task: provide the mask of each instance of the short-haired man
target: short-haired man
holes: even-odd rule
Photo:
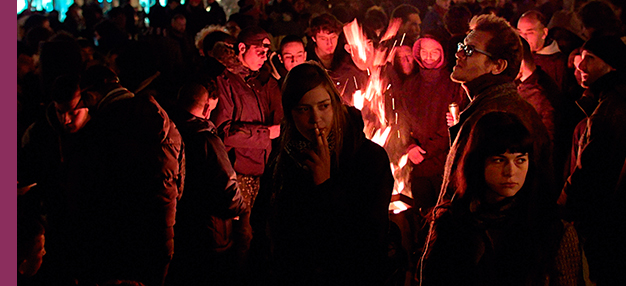
[[[307,54],[304,43],[300,37],[293,35],[288,35],[281,41],[280,48],[279,59],[283,64],[287,72],[288,72],[294,67],[306,61]]]
[[[553,190],[553,172],[551,162],[551,144],[550,137],[544,124],[532,105],[519,96],[514,81],[519,71],[522,58],[522,46],[518,34],[508,23],[504,18],[489,14],[474,17],[470,24],[470,31],[463,43],[459,43],[459,48],[456,54],[457,60],[456,64],[451,75],[452,80],[461,83],[470,98],[471,102],[467,108],[460,114],[458,123],[449,129],[452,145],[448,155],[442,188],[439,197],[439,203],[451,200],[454,194],[455,181],[452,175],[458,166],[459,160],[467,142],[472,125],[484,114],[494,111],[505,111],[510,112],[518,116],[529,130],[534,140],[534,159],[538,167],[540,176],[539,181],[547,190],[553,192],[555,202],[558,193]]]
[[[272,67],[272,75],[279,83],[281,87],[286,75],[293,67],[306,61],[307,53],[305,49],[305,45],[301,37],[294,35],[286,35],[281,41],[278,52],[271,55],[269,61]]]
[[[307,35],[313,40],[313,48],[308,51],[308,56],[307,60],[314,60],[319,62],[328,70],[332,70],[336,61],[334,58],[335,52],[342,29],[343,24],[334,16],[328,13],[324,13],[312,19],[308,30],[307,31]]]
[[[561,90],[563,90],[567,63],[567,56],[562,53],[556,41],[548,37],[548,33],[547,22],[542,13],[536,10],[530,10],[521,15],[517,24],[517,28],[521,36],[529,43],[535,64],[539,66],[555,80]]]
[[[241,31],[238,36],[236,47],[237,51],[236,58],[232,60],[224,59],[217,59],[226,64],[226,69],[216,78],[219,92],[219,101],[215,110],[211,115],[211,120],[217,127],[218,133],[223,140],[237,175],[240,189],[248,206],[252,206],[260,185],[260,177],[263,173],[271,151],[272,140],[280,135],[280,122],[282,118],[281,92],[277,82],[271,75],[269,69],[265,64],[271,43],[269,34],[259,27],[251,26]]]
[[[578,66],[581,76],[583,87],[589,88],[588,104],[578,104],[587,116],[584,132],[578,142],[578,151],[575,168],[565,183],[560,203],[565,205],[568,220],[573,220],[582,243],[589,266],[589,278],[598,285],[626,285],[626,279],[622,272],[626,267],[626,262],[623,258],[626,254],[626,147],[626,77],[623,73],[626,69],[626,44],[617,36],[593,37],[582,46],[582,60]]]
[[[244,215],[249,210],[243,199],[237,183],[237,177],[229,159],[224,145],[218,136],[215,126],[208,118],[218,102],[217,87],[214,80],[208,82],[206,88],[198,83],[192,82],[187,83],[179,90],[176,108],[170,114],[177,126],[185,143],[186,165],[185,194],[178,204],[175,229],[176,237],[176,250],[168,276],[168,281],[176,285],[225,285],[228,281],[232,282],[236,277],[235,273],[242,270],[235,267],[234,251],[237,241],[233,239],[235,217]],[[251,234],[249,224],[247,233]]]
[[[422,21],[420,15],[420,10],[414,6],[407,4],[401,4],[392,11],[390,19],[401,19],[401,25],[397,33],[396,38],[399,40],[403,40],[411,45],[416,41],[420,34]]]
[[[450,137],[452,144],[446,162],[442,187],[437,204],[433,212],[433,217],[438,218],[441,205],[460,198],[462,194],[455,193],[456,181],[454,176],[459,166],[461,157],[468,143],[472,127],[485,114],[496,111],[505,111],[516,115],[530,132],[533,143],[533,163],[538,169],[533,182],[525,182],[543,187],[542,199],[552,199],[556,207],[557,192],[553,190],[553,173],[550,159],[551,153],[550,137],[540,117],[532,105],[520,97],[513,82],[519,71],[522,54],[522,46],[518,34],[505,19],[491,14],[473,17],[470,23],[470,32],[458,47],[456,64],[451,75],[452,80],[461,83],[470,98],[471,102],[459,116],[459,122],[449,128]],[[422,261],[428,261],[428,257],[431,253],[430,243],[437,239],[433,232],[436,227],[436,219],[431,223]],[[422,285],[436,284],[436,281],[426,281],[430,275],[427,268],[422,262],[419,270]],[[533,270],[526,264],[528,268],[515,270],[525,275]]]

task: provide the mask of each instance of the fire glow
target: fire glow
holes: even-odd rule
[[[353,95],[353,106],[362,111],[364,123],[364,130],[366,137],[384,148],[391,158],[399,157],[398,161],[389,164],[395,179],[393,193],[394,197],[401,194],[412,198],[408,180],[411,167],[408,163],[408,155],[405,150],[393,150],[397,144],[389,144],[391,131],[397,122],[397,115],[395,111],[395,103],[391,100],[387,103],[386,93],[390,91],[391,85],[387,85],[381,77],[381,68],[388,61],[392,60],[395,49],[395,45],[390,49],[375,49],[373,53],[366,53],[371,47],[358,22],[354,21],[345,25],[343,29],[348,43],[362,62],[367,63],[373,63],[368,68],[369,80],[364,91],[358,89]],[[391,40],[395,36],[401,21],[393,21],[380,41]],[[399,213],[409,208],[403,201],[393,201],[389,209],[395,213]],[[394,110],[393,118],[396,118],[392,123],[388,122],[386,114],[387,110]],[[386,103],[391,105],[391,109],[386,108]],[[395,154],[404,154],[399,156]],[[372,59],[366,57],[373,57]]]

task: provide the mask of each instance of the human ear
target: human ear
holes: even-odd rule
[[[246,49],[246,45],[243,43],[239,43],[238,47],[239,53],[240,54],[241,54],[245,53]]]
[[[548,35],[548,29],[549,28],[545,27],[543,29],[543,34],[542,39],[545,40]]]
[[[492,62],[494,63],[491,73],[497,75],[501,73],[507,68],[508,64],[508,63],[506,60],[502,59],[498,59]]]
[[[282,58],[282,55],[281,54],[277,54],[278,57],[280,62],[284,64],[284,62]]]
[[[349,44],[345,44],[344,47],[345,50],[350,54],[352,54],[352,49],[350,45]]]

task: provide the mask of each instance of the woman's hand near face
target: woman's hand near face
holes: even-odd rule
[[[315,185],[321,184],[330,178],[331,163],[331,159],[328,141],[327,142],[326,134],[322,133],[318,128],[316,123],[315,133],[316,131],[316,147],[312,150],[308,150],[307,153],[309,154],[310,158],[303,163],[308,167],[312,174]]]

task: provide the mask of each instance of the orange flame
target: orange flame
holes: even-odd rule
[[[391,110],[395,110],[394,102],[387,103],[385,99],[385,93],[389,91],[391,86],[384,82],[380,75],[382,66],[393,58],[394,46],[390,50],[377,48],[372,55],[367,40],[356,19],[343,27],[348,44],[352,46],[353,52],[358,58],[352,60],[370,64],[367,69],[369,75],[369,81],[364,90],[358,90],[354,93],[352,105],[362,111],[365,126],[364,131],[367,138],[385,148],[388,154],[404,153],[397,162],[392,162],[390,166],[395,180],[393,194],[403,194],[411,197],[408,180],[411,167],[408,163],[408,154],[403,150],[393,150],[392,144],[388,144],[393,125],[397,123],[397,119],[392,122],[388,122],[386,114],[386,104],[391,104]],[[392,39],[396,34],[400,24],[399,18],[398,21],[393,21],[382,39],[387,40]],[[408,209],[407,205],[398,200],[389,205],[392,212],[398,213]],[[397,118],[397,113],[392,116]]]
[[[353,21],[347,24],[343,28],[343,30],[349,45],[358,48],[356,49],[358,57],[365,63],[367,59],[366,46],[367,48],[367,39],[363,33],[355,18]]]

